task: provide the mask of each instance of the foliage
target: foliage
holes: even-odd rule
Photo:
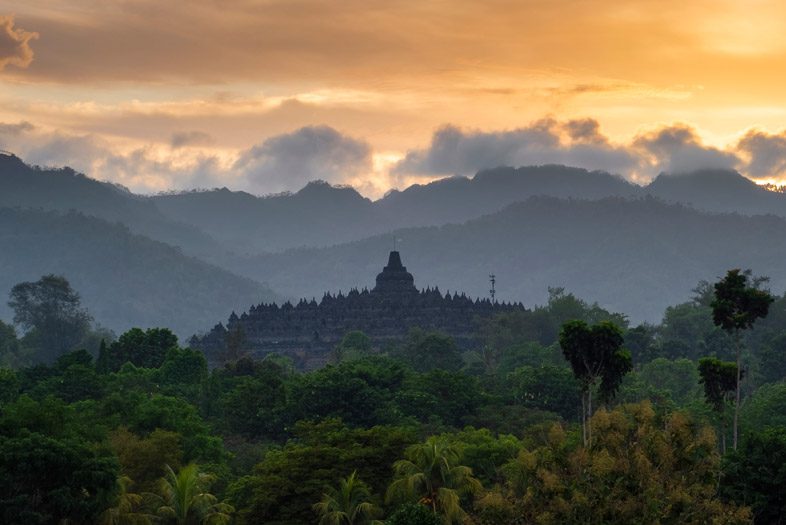
[[[133,485],[133,481],[128,477],[122,476],[117,480],[117,496],[113,506],[108,508],[99,516],[98,525],[152,525],[155,516],[144,511],[144,497],[137,493],[129,492],[130,487]]]
[[[162,328],[152,328],[145,330],[138,328],[132,328],[120,336],[117,341],[109,346],[104,366],[110,371],[118,371],[124,363],[129,362],[138,367],[151,368],[157,368],[162,365],[170,349],[177,348],[178,344],[177,338],[170,330]]]
[[[117,466],[114,458],[102,451],[96,451],[86,442],[77,438],[57,438],[23,429],[15,435],[3,434],[0,438],[0,517],[3,523],[12,524],[58,523],[66,520],[78,523],[92,522],[112,500],[116,486]]]
[[[759,288],[761,280],[750,277],[750,272],[742,272],[738,269],[733,269],[728,271],[725,277],[715,285],[715,298],[711,304],[713,312],[713,322],[727,332],[734,332],[751,328],[756,320],[767,316],[770,304],[775,300],[768,292]]]
[[[356,359],[369,356],[372,352],[372,345],[371,340],[367,335],[360,331],[351,331],[346,333],[334,350],[333,356],[336,363],[346,360]]]
[[[308,523],[313,522],[314,516],[311,504],[320,499],[325,487],[356,470],[359,478],[363,479],[374,493],[382,492],[390,480],[391,465],[416,438],[411,430],[394,427],[373,427],[369,429],[351,429],[333,418],[318,423],[302,422],[296,425],[293,439],[280,449],[271,449],[256,467],[252,475],[239,479],[229,487],[230,500],[238,510],[240,523],[265,523],[270,525]]]
[[[398,506],[395,511],[385,520],[385,525],[441,525],[442,521],[432,510],[421,504],[409,503]]]
[[[25,337],[34,351],[33,360],[51,362],[64,353],[75,348],[88,333],[92,318],[82,307],[79,294],[73,290],[65,277],[50,274],[42,277],[37,281],[19,283],[12,288],[8,304],[14,311],[14,322],[24,328],[27,332]]]
[[[565,322],[558,338],[564,355],[581,387],[582,395],[582,420],[585,431],[585,444],[592,441],[592,427],[586,425],[586,418],[592,416],[592,392],[597,383],[601,400],[609,400],[616,394],[626,373],[630,371],[632,366],[630,353],[622,348],[623,338],[621,329],[612,323],[604,321],[592,326],[587,325],[584,321],[576,320]]]
[[[786,379],[786,333],[782,333],[773,337],[762,347],[759,353],[760,359],[760,372],[763,382],[774,382]]]
[[[22,354],[22,349],[15,329],[13,325],[7,324],[0,320],[0,367],[17,367],[24,362],[25,358]]]
[[[724,362],[714,358],[700,358],[698,367],[701,378],[701,382],[704,386],[704,391],[706,400],[717,412],[723,412],[730,395],[735,391],[736,387],[737,365],[732,362]]]
[[[541,446],[521,450],[517,458],[506,465],[508,495],[515,522],[552,524],[571,523],[623,525],[630,523],[741,524],[750,522],[748,510],[722,503],[715,495],[717,477],[719,473],[719,459],[712,430],[694,423],[684,414],[678,412],[659,418],[647,401],[637,405],[626,405],[609,412],[602,408],[589,421],[596,430],[596,439],[589,448],[574,444],[561,426],[554,425]]]
[[[482,488],[481,482],[473,476],[472,469],[460,463],[461,455],[459,448],[444,438],[432,436],[424,443],[413,445],[406,450],[405,459],[398,460],[393,465],[395,479],[388,489],[386,495],[386,502],[417,502],[431,508],[434,513],[440,515],[445,525],[458,522],[467,514],[461,504],[461,499],[478,493]]]
[[[770,305],[774,300],[768,292],[759,288],[760,284],[767,279],[750,278],[750,272],[743,273],[738,269],[728,270],[726,276],[715,285],[715,298],[711,304],[713,312],[713,322],[735,338],[736,348],[736,381],[733,428],[733,446],[736,451],[738,444],[738,423],[741,400],[741,375],[742,371],[740,331],[750,329],[756,320],[767,316]]]
[[[527,366],[515,370],[509,377],[515,401],[526,407],[553,412],[568,420],[577,419],[582,394],[579,386],[577,385],[571,370],[565,367],[547,366],[533,367]]]
[[[756,524],[782,524],[786,518],[786,427],[775,427],[767,429],[760,433],[748,433],[742,442],[741,448],[724,457],[720,491],[722,495],[740,505],[750,506],[754,514]]]
[[[178,525],[186,525],[202,523],[220,525],[229,523],[234,509],[226,503],[219,503],[217,498],[208,492],[213,479],[211,475],[199,471],[198,465],[192,463],[183,467],[176,473],[169,465],[165,465],[165,477],[160,480],[159,492],[161,503],[157,510],[158,515],[164,523],[170,523]]]
[[[401,360],[418,372],[427,372],[437,369],[455,371],[462,367],[462,361],[460,352],[454,340],[450,337],[437,332],[427,332],[414,327],[409,333],[405,344],[392,355]]]
[[[169,465],[176,469],[180,467],[182,460],[182,437],[175,432],[159,429],[155,430],[146,436],[140,437],[130,431],[125,427],[119,427],[111,432],[109,438],[111,446],[119,461],[122,474],[132,480],[141,492],[151,492],[155,490],[159,480],[164,474],[164,465]]]
[[[383,524],[373,518],[381,516],[381,510],[370,501],[371,495],[369,489],[357,476],[357,471],[353,471],[348,477],[340,480],[338,489],[332,487],[328,487],[321,500],[312,506],[319,517],[319,525],[356,525]]]

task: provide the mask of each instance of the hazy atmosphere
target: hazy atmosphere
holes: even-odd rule
[[[778,525],[786,522],[786,6],[776,1],[440,0],[339,1],[295,0],[0,0],[0,523],[11,525]]]

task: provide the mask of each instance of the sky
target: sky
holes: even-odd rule
[[[310,179],[353,185],[364,195],[377,199],[390,189],[499,166],[559,163],[609,171],[643,184],[662,172],[677,174],[699,168],[732,168],[757,181],[781,183],[786,179],[786,3],[780,1],[682,0],[523,0],[509,1],[343,0],[335,3],[318,0],[0,0],[0,147],[38,166],[70,166],[96,178],[113,181],[141,193],[224,186],[260,195],[300,189]]]

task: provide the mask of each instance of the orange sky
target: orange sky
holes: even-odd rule
[[[69,164],[99,178],[120,182],[138,191],[221,185],[262,193],[297,189],[311,177],[352,184],[374,198],[392,187],[501,164],[562,162],[609,170],[642,182],[659,172],[702,167],[734,167],[754,179],[779,180],[786,175],[786,3],[771,1],[673,1],[450,1],[370,0],[202,1],[0,0],[0,89],[0,145],[37,164]]]

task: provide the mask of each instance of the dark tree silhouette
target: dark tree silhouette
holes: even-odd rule
[[[27,333],[25,337],[35,350],[35,359],[51,363],[59,356],[72,349],[81,342],[90,329],[91,317],[81,305],[79,294],[73,290],[65,277],[51,274],[42,277],[37,282],[25,282],[15,285],[11,291],[8,304],[14,311],[14,322],[22,327]]]
[[[734,363],[721,361],[715,358],[707,357],[699,360],[698,370],[701,377],[700,381],[703,385],[706,400],[720,416],[721,422],[721,449],[724,454],[726,450],[726,423],[725,414],[726,404],[732,394],[736,392],[738,366]]]
[[[738,440],[738,425],[741,389],[741,351],[742,345],[740,332],[750,328],[757,319],[767,317],[770,305],[774,300],[768,291],[760,289],[761,283],[767,280],[760,278],[751,278],[750,271],[743,272],[739,269],[733,269],[728,271],[726,276],[714,285],[715,291],[715,300],[711,303],[714,323],[719,326],[733,337],[735,342],[737,371],[734,415],[733,426],[733,448],[737,450]]]
[[[632,368],[630,352],[622,348],[623,338],[621,329],[611,322],[606,321],[590,326],[584,321],[574,320],[563,324],[559,337],[559,341],[563,354],[570,364],[575,377],[580,383],[582,394],[582,412],[583,438],[585,446],[589,446],[592,440],[591,427],[586,422],[592,414],[592,390],[598,385],[600,397],[607,402],[616,394],[623,378]]]

